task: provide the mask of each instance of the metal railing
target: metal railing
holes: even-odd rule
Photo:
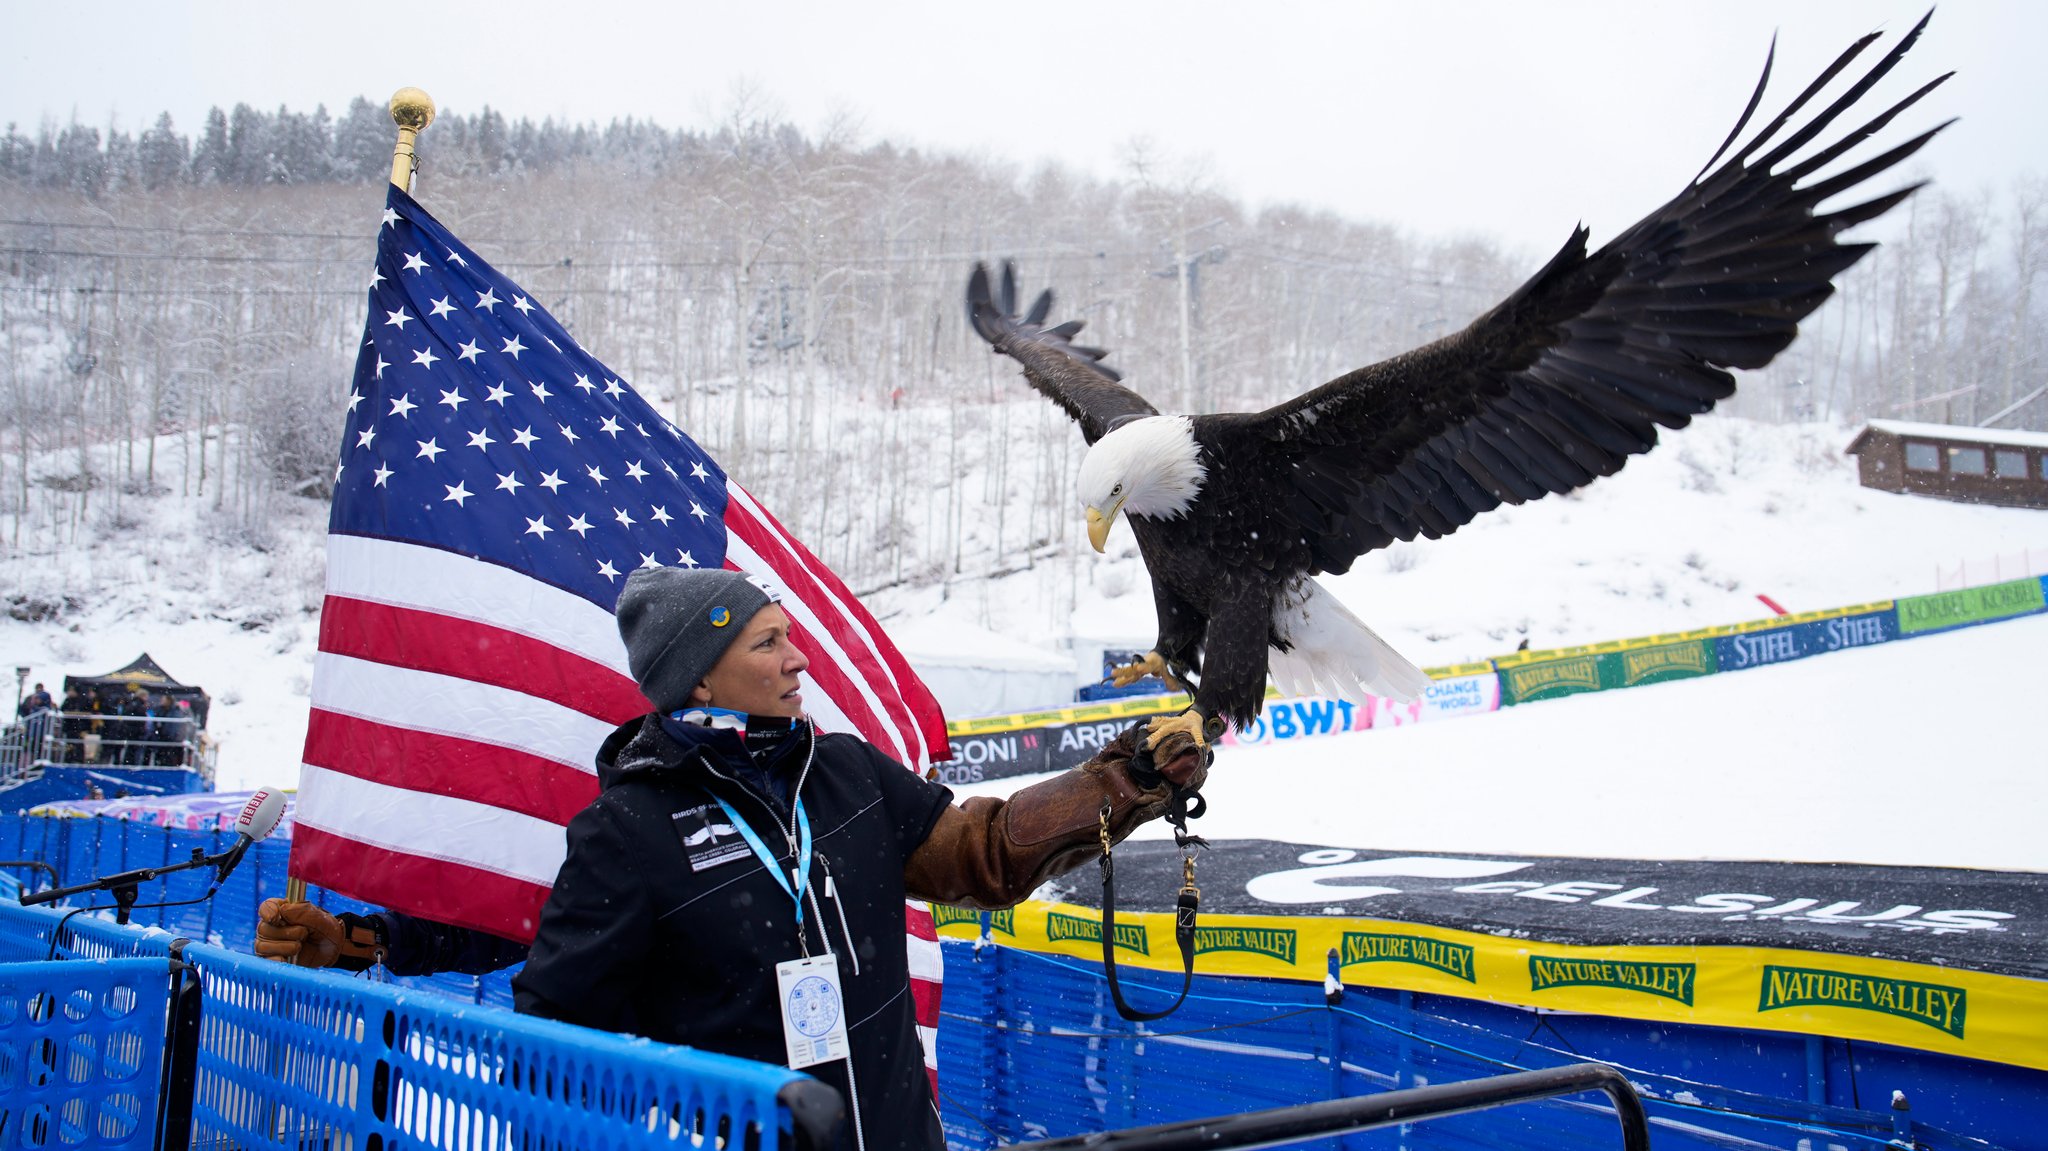
[[[44,709],[32,711],[0,732],[0,784],[19,777],[33,769],[50,766],[152,767],[195,769],[210,777],[213,750],[195,720],[188,715],[142,716]]]
[[[1650,1151],[1649,1132],[1645,1109],[1635,1089],[1618,1070],[1603,1064],[1587,1063],[1210,1118],[1010,1145],[1014,1151],[1214,1151],[1282,1146],[1314,1138],[1346,1134],[1597,1090],[1609,1095],[1621,1126],[1623,1151]]]

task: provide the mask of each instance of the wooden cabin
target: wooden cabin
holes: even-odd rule
[[[1845,450],[1858,458],[1861,485],[1879,490],[1932,496],[1961,502],[2048,508],[2048,433],[1872,419]]]

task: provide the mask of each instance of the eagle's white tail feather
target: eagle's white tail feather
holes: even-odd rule
[[[1407,703],[1418,698],[1431,680],[1314,580],[1305,578],[1281,596],[1275,612],[1275,632],[1293,645],[1290,651],[1269,650],[1269,680],[1285,695],[1357,699],[1369,694]]]

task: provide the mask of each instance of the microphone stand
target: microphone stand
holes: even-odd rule
[[[126,925],[139,897],[139,885],[170,873],[207,867],[219,867],[223,876],[238,861],[252,841],[244,835],[232,848],[213,856],[204,855],[203,849],[194,847],[189,861],[133,870],[96,878],[80,884],[23,894],[20,901],[22,906],[32,906],[87,892],[109,891],[115,899],[117,924]]]

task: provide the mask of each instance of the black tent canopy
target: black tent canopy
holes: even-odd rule
[[[103,699],[113,692],[124,692],[133,687],[139,687],[152,694],[161,694],[175,701],[182,699],[189,702],[194,720],[201,729],[205,727],[209,697],[202,687],[178,682],[158,665],[146,652],[118,670],[97,676],[66,675],[64,682],[65,691],[94,689]]]

